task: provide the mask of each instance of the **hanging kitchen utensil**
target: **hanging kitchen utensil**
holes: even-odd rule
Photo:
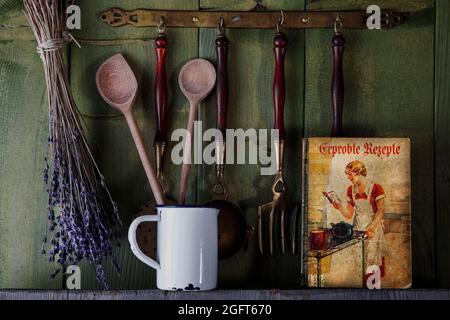
[[[275,58],[275,69],[273,85],[274,117],[274,129],[278,131],[278,136],[272,138],[272,150],[275,154],[277,172],[272,187],[273,201],[258,207],[258,237],[260,253],[264,255],[263,226],[265,218],[268,214],[269,224],[269,251],[272,256],[274,249],[274,223],[278,224],[280,235],[280,240],[281,254],[285,254],[286,233],[289,233],[289,241],[291,249],[291,253],[295,254],[296,247],[297,219],[297,215],[298,207],[296,203],[287,202],[285,198],[286,186],[283,173],[284,167],[285,136],[284,121],[285,87],[284,62],[288,41],[282,29],[284,22],[284,15],[281,11],[281,17],[277,25],[277,32],[273,41]],[[289,221],[284,220],[287,214],[289,217]],[[277,219],[275,222],[275,215]]]
[[[343,132],[342,120],[344,96],[343,62],[343,55],[345,39],[342,33],[342,21],[339,15],[338,15],[335,22],[335,33],[332,39],[333,57],[332,89],[332,106],[333,116],[331,134],[332,137],[337,137],[342,136]]]
[[[217,128],[221,134],[216,139],[216,146],[215,150],[216,160],[216,183],[211,192],[213,200],[206,204],[209,207],[213,207],[219,209],[218,223],[219,233],[219,252],[219,259],[226,259],[234,255],[241,249],[247,238],[248,230],[247,224],[242,211],[237,205],[228,200],[228,193],[224,178],[224,173],[226,149],[226,127],[228,96],[228,85],[227,56],[229,41],[225,33],[225,27],[223,19],[220,19],[218,31],[218,35],[216,39],[217,73]]]
[[[185,64],[182,68],[179,74],[179,86],[183,93],[190,102],[190,108],[188,124],[187,128],[188,134],[186,138],[183,153],[183,163],[180,183],[178,203],[184,206],[186,195],[189,171],[191,160],[191,151],[194,134],[194,124],[197,114],[198,104],[207,97],[214,87],[216,80],[216,72],[214,66],[208,61],[204,59],[193,59]]]
[[[167,146],[168,118],[168,89],[166,73],[166,51],[168,40],[165,31],[165,24],[164,19],[162,16],[160,25],[158,29],[159,32],[155,41],[155,52],[157,60],[154,93],[154,103],[156,118],[157,119],[155,141],[154,145],[155,151],[156,169],[157,177],[164,191],[165,189],[164,183],[163,168],[165,151]]]
[[[96,84],[99,92],[103,99],[112,107],[117,109],[123,113],[127,122],[138,152],[146,174],[152,191],[158,205],[165,205],[163,193],[160,185],[157,179],[149,158],[147,149],[143,141],[141,133],[137,125],[132,112],[132,108],[137,94],[138,86],[135,76],[129,65],[121,54],[117,54],[104,62],[97,71],[96,78]]]
[[[162,16],[160,23],[157,36],[154,42],[155,46],[156,64],[156,72],[153,98],[156,118],[156,130],[154,147],[156,168],[156,175],[164,194],[166,204],[176,204],[174,200],[167,198],[167,188],[165,185],[163,171],[164,157],[167,146],[168,120],[168,89],[166,73],[166,54],[168,41],[165,29],[165,20]],[[155,258],[156,248],[156,233],[155,224],[148,222],[143,222],[138,227],[136,234],[136,239],[140,249],[146,254]],[[156,201],[152,199],[137,211],[135,218],[142,215],[147,215],[156,214]]]
[[[343,117],[344,91],[343,57],[343,54],[345,46],[345,38],[342,31],[342,20],[339,13],[336,18],[334,30],[336,30],[332,39],[333,57],[332,91],[333,123],[331,133],[331,137],[342,137],[344,134],[342,121]],[[367,234],[353,230],[355,226],[342,221],[336,224],[331,224],[332,229],[331,230],[333,238],[339,240],[344,240],[352,238],[356,234],[364,239],[367,239]],[[336,199],[330,198],[331,203],[335,202],[336,200],[342,203],[341,199]]]

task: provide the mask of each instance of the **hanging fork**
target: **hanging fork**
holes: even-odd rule
[[[272,202],[259,206],[258,211],[258,232],[259,246],[261,254],[264,254],[263,237],[263,217],[268,211],[269,219],[269,251],[271,255],[273,254],[274,240],[274,225],[275,213],[279,218],[281,251],[284,256],[285,252],[285,218],[286,204],[285,197],[286,185],[284,180],[282,163],[284,151],[284,141],[274,141],[274,151],[276,154],[276,161],[277,173],[272,188],[272,196],[273,194]],[[292,243],[292,252],[296,251],[294,246]]]
[[[275,58],[275,70],[273,84],[274,124],[273,151],[275,154],[276,167],[277,171],[272,187],[273,201],[258,207],[258,236],[260,252],[264,254],[263,241],[263,217],[268,211],[269,217],[269,244],[270,254],[273,255],[274,240],[274,217],[276,213],[279,218],[281,251],[284,256],[285,252],[285,228],[286,230],[285,220],[286,202],[285,198],[286,186],[283,175],[285,142],[284,139],[285,134],[284,125],[285,84],[284,65],[284,60],[287,47],[288,41],[283,31],[284,17],[283,11],[281,11],[281,17],[277,24],[277,32],[273,41]],[[292,253],[295,253],[295,230],[291,240]],[[295,223],[291,227],[295,228]]]

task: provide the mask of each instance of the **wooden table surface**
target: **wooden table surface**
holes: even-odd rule
[[[315,289],[293,290],[219,290],[204,292],[171,292],[156,290],[133,290],[125,291],[121,290],[113,291],[76,291],[54,290],[50,291],[34,290],[0,290],[0,300],[110,300],[214,300],[231,301],[254,300],[364,300],[450,300],[450,290],[422,289],[400,290],[374,290],[352,289]]]

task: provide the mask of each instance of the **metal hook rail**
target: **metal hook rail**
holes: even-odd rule
[[[280,23],[280,11],[253,11],[237,12],[201,11],[168,11],[144,9],[129,11],[118,8],[111,8],[100,14],[99,18],[105,23],[112,27],[117,27],[128,25],[139,27],[159,27],[163,16],[165,27],[210,28],[217,28],[218,23],[222,17],[223,21],[227,28],[248,28],[271,29]],[[283,11],[283,21],[282,28],[287,29],[330,28],[335,28],[336,17],[339,16],[343,29],[350,28],[362,29],[367,28],[366,22],[370,15],[363,11]],[[381,10],[381,28],[386,29],[395,27],[403,23],[410,14],[408,13],[392,12],[388,10]]]

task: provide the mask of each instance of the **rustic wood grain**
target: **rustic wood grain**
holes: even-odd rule
[[[229,94],[227,124],[228,128],[245,130],[249,128],[264,129],[273,129],[273,106],[272,89],[274,66],[273,39],[276,32],[276,21],[274,21],[274,30],[226,30],[229,41],[228,64]],[[256,231],[250,238],[247,246],[234,256],[219,263],[219,288],[300,288],[300,260],[298,256],[283,256],[278,252],[272,257],[260,255],[257,245],[257,236]],[[286,34],[290,42],[286,56],[286,115],[285,120],[287,143],[285,175],[288,188],[288,200],[298,201],[300,194],[300,168],[298,164],[301,158],[301,140],[303,129],[303,85],[304,63],[304,30],[288,30]],[[228,187],[231,201],[236,201],[242,209],[248,225],[257,229],[257,208],[260,204],[272,201],[271,186],[273,182],[273,176],[261,176],[259,164],[250,164],[229,165],[225,166],[225,177]],[[214,166],[203,165],[199,171],[198,202],[205,203],[211,199],[210,191],[215,181]],[[211,29],[200,29],[200,56],[215,61],[215,41],[217,30]],[[201,117],[204,123],[204,128],[216,128],[216,104],[215,97],[210,97],[201,109]],[[212,10],[248,10],[249,2],[243,1],[239,7],[235,2],[232,8],[226,7],[232,3],[226,0],[200,1],[200,7]],[[304,10],[303,1],[291,0],[281,1],[262,1],[267,10]]]
[[[46,90],[42,62],[36,52],[36,43],[21,40],[5,41],[0,40],[0,144],[1,148],[0,157],[0,288],[59,288],[60,282],[50,280],[50,274],[55,266],[47,262],[45,256],[40,255],[41,241],[44,237],[47,220],[46,215],[46,195],[43,177],[48,132]]]
[[[306,0],[308,10],[365,10],[369,6],[375,4],[379,6],[383,9],[389,9],[393,11],[406,12],[414,12],[434,7],[434,0],[382,0],[380,1],[364,0]]]
[[[76,37],[81,39],[82,49],[72,46],[71,55],[71,84],[80,110],[83,116],[90,143],[115,200],[118,202],[123,225],[122,247],[118,252],[122,270],[120,277],[115,274],[111,266],[107,269],[113,289],[143,289],[154,288],[156,272],[139,261],[131,252],[126,236],[128,228],[137,209],[150,200],[152,196],[143,170],[125,121],[118,111],[112,109],[102,100],[95,87],[95,72],[102,62],[116,53],[122,53],[127,60],[135,74],[139,85],[138,94],[133,111],[138,125],[142,132],[143,138],[149,149],[153,146],[156,129],[155,113],[153,103],[153,88],[156,63],[153,40],[157,35],[157,28],[111,28],[101,22],[95,14],[113,6],[160,8],[160,7],[198,10],[198,4],[196,0],[183,1],[179,0],[165,1],[163,5],[158,1],[86,1],[80,0],[79,3],[84,13],[83,29],[76,33]],[[188,120],[189,104],[178,87],[178,71],[187,60],[198,56],[198,29],[167,29],[168,40],[167,73],[169,84],[169,132],[177,128],[185,128]],[[170,157],[171,150],[175,143],[170,141],[165,166],[165,177],[169,198],[176,198],[181,166],[172,164]],[[93,271],[88,267],[83,267],[82,289],[93,289],[98,288]],[[196,169],[193,165],[189,181],[188,204],[196,203]],[[133,43],[120,41],[126,39],[139,39]],[[110,38],[113,42],[103,42]]]
[[[410,137],[412,146],[412,222],[413,244],[413,287],[434,286],[436,281],[435,218],[433,213],[434,207],[434,178],[432,173],[434,166],[433,144],[434,116],[433,108],[434,92],[434,36],[433,15],[431,11],[426,14],[416,16],[404,25],[390,31],[344,30],[346,45],[344,56],[344,80],[346,91],[343,110],[343,128],[345,136],[376,137]],[[330,134],[331,118],[331,78],[332,62],[331,39],[334,33],[330,30],[306,30],[306,84],[305,122],[306,136],[326,136]],[[334,1],[312,2],[308,9],[316,8],[317,3],[321,3],[321,9],[329,9],[325,4]],[[341,1],[343,8],[352,8],[353,1]]]
[[[346,96],[344,102],[344,128],[351,136],[411,136],[413,150],[413,287],[450,286],[450,257],[447,249],[449,220],[448,92],[448,20],[449,5],[447,1],[437,0],[436,31],[436,67],[434,49],[433,0],[385,0],[377,2],[383,7],[401,11],[423,10],[402,26],[390,31],[343,31],[347,41],[344,57]],[[72,45],[70,59],[72,88],[81,113],[91,146],[119,208],[124,223],[122,248],[117,251],[123,272],[120,277],[114,274],[112,266],[108,265],[107,270],[112,289],[150,289],[155,287],[155,272],[137,260],[131,252],[125,234],[136,210],[152,197],[144,173],[124,119],[102,101],[95,88],[95,71],[105,59],[120,51],[125,55],[137,77],[140,88],[135,110],[138,124],[149,147],[153,144],[155,126],[152,93],[156,61],[152,41],[157,33],[156,28],[108,28],[96,16],[109,7],[169,9],[250,10],[259,4],[271,10],[363,9],[374,1],[326,0],[241,1],[227,0],[171,0],[162,2],[154,0],[78,0],[82,9],[83,29],[75,33],[83,48]],[[7,24],[15,28],[0,28],[0,147],[0,288],[28,288],[57,289],[62,287],[62,279],[50,280],[52,266],[38,253],[46,222],[46,195],[42,180],[47,132],[47,111],[42,64],[35,50],[36,43],[20,12],[21,0],[0,0],[0,25]],[[288,30],[289,42],[286,59],[287,94],[286,109],[286,126],[288,141],[286,174],[289,200],[300,200],[301,136],[328,135],[331,122],[331,30]],[[275,30],[227,30],[230,41],[229,62],[229,101],[228,124],[229,128],[271,128],[273,120],[272,99],[273,61],[272,42]],[[351,299],[356,298],[409,299],[449,298],[449,291],[412,290],[402,291],[317,290],[269,291],[229,290],[201,293],[166,293],[154,290],[109,292],[23,291],[0,291],[0,299],[205,299]],[[258,255],[256,238],[253,234],[246,249],[219,264],[219,287],[225,289],[277,288],[298,289],[300,285],[299,258],[288,256],[263,257]],[[171,120],[169,131],[186,126],[189,107],[177,84],[178,70],[189,59],[200,56],[214,61],[215,30],[168,28],[167,72],[169,81]],[[232,165],[225,167],[226,179],[232,200],[239,202],[250,225],[256,227],[256,209],[258,204],[271,200],[272,176],[259,176],[259,165]],[[209,192],[214,182],[214,166],[192,167],[188,202],[202,204],[210,200]],[[165,176],[170,198],[177,196],[180,166],[170,164],[170,152],[166,158]],[[204,129],[215,127],[215,98],[212,94],[200,108],[199,118],[204,120]],[[82,263],[82,289],[99,289],[90,265]]]
[[[35,40],[34,36],[31,30],[25,17],[21,11],[23,8],[23,0],[2,0],[0,3],[0,40]]]
[[[28,291],[20,290],[10,290],[6,291],[1,289],[0,294],[0,300],[51,300],[49,301],[58,300],[68,300],[68,292],[61,290],[26,290]]]
[[[403,300],[450,300],[450,290],[415,289],[407,290],[388,290],[328,289],[304,289],[302,290],[220,290],[205,292],[172,292],[153,290],[82,291],[47,291],[31,290],[27,291],[19,290],[4,290],[0,291],[0,300],[113,300],[211,300],[233,301],[252,300],[309,300],[313,301],[322,300]]]
[[[20,15],[23,8],[23,2],[20,0],[2,0],[0,3],[0,18],[3,20],[5,18],[13,16]]]
[[[437,278],[439,287],[450,287],[450,251],[447,246],[450,242],[450,200],[449,196],[450,188],[450,164],[449,159],[450,139],[449,141],[450,131],[449,121],[450,113],[450,95],[449,91],[450,79],[450,37],[449,33],[450,27],[450,4],[448,1],[436,0],[436,26],[435,79],[435,141],[436,173],[436,242],[437,268]]]

